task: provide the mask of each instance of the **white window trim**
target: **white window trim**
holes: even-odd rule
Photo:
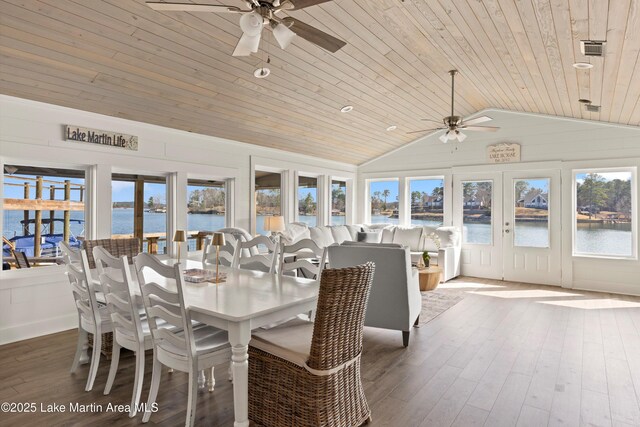
[[[637,168],[633,166],[627,167],[599,167],[572,169],[571,173],[572,179],[571,202],[571,207],[572,211],[571,216],[572,221],[571,230],[572,237],[571,244],[571,252],[573,258],[583,258],[638,261],[638,237],[637,228],[638,206],[637,194],[638,190],[637,183]],[[632,244],[632,254],[629,256],[606,254],[601,254],[581,253],[576,251],[577,217],[577,184],[576,175],[584,173],[612,173],[626,172],[631,172],[631,222]]]

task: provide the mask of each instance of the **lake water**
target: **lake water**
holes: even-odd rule
[[[632,241],[631,224],[589,224],[579,223],[576,232],[576,252],[587,254],[603,254],[624,256],[632,254]],[[548,247],[548,237],[546,223],[521,222],[516,225],[515,236],[515,244],[521,246]],[[224,215],[209,215],[189,214],[188,219],[188,227],[190,231],[205,230],[216,230],[224,227]],[[114,209],[112,215],[112,234],[133,234],[133,209]],[[466,243],[478,243],[491,241],[491,224],[472,223],[465,226]],[[8,238],[23,234],[19,221],[23,219],[22,211],[5,211],[3,235]],[[166,214],[145,212],[144,217],[144,233],[153,233],[166,232]],[[381,216],[373,216],[371,222],[398,224],[398,219]],[[76,236],[82,236],[84,232],[84,225],[71,223],[71,232]],[[412,220],[413,225],[439,226],[440,222],[431,220]],[[268,234],[264,230],[264,216],[257,216],[257,233]],[[300,216],[299,220],[312,226],[316,225],[316,217]],[[332,224],[337,225],[344,224],[345,216],[333,216]],[[71,212],[71,219],[84,219],[83,212]],[[165,242],[160,242],[159,252],[164,252]],[[195,249],[195,242],[190,242],[190,250]],[[61,223],[55,232],[62,232]],[[31,211],[31,219],[35,215]],[[48,212],[43,217],[48,218]]]

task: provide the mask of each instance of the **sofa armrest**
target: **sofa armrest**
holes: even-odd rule
[[[443,270],[443,282],[445,282],[456,277],[460,275],[460,248],[454,246],[452,247],[447,247],[439,249],[438,254],[438,264]]]

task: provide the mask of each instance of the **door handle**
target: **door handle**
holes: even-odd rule
[[[509,232],[510,234],[510,230],[509,229],[505,229],[504,232],[508,234]]]

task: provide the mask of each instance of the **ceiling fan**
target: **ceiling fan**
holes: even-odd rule
[[[451,115],[443,118],[444,127],[408,132],[409,134],[418,133],[422,133],[430,131],[445,130],[448,130],[438,138],[444,143],[454,140],[461,142],[465,140],[467,136],[460,131],[464,130],[490,132],[498,131],[499,127],[479,126],[474,125],[492,120],[489,116],[482,116],[468,120],[463,120],[462,117],[454,115],[454,99],[455,75],[459,72],[456,70],[450,70],[449,73],[451,76],[452,81],[451,88]]]
[[[243,9],[236,6],[187,3],[159,2],[145,2],[148,6],[157,11],[210,12],[219,13],[234,13],[242,15],[239,23],[243,33],[234,51],[232,56],[247,56],[258,51],[262,31],[264,27],[271,29],[276,40],[282,49],[286,49],[292,41],[296,35],[333,53],[345,46],[345,42],[301,21],[289,16],[279,17],[279,12],[294,11],[333,0],[245,0],[247,9]]]

